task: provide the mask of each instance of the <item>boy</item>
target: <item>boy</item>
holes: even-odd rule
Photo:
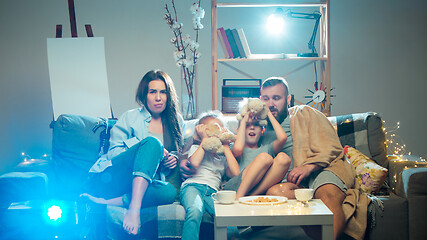
[[[209,113],[200,118],[195,130],[201,141],[200,145],[193,144],[188,152],[190,168],[194,168],[197,172],[192,177],[185,180],[182,184],[180,194],[181,202],[186,211],[186,215],[183,229],[182,240],[195,239],[199,239],[200,224],[205,211],[214,216],[214,203],[211,194],[215,192],[219,189],[222,178],[225,172],[228,177],[237,176],[240,172],[239,166],[228,144],[224,144],[224,155],[219,155],[207,152],[201,147],[203,141],[207,139],[205,130],[207,124],[217,124],[223,127],[223,124],[216,113]]]
[[[290,157],[284,153],[280,152],[286,142],[287,138],[286,133],[270,111],[268,109],[268,118],[276,134],[277,138],[270,144],[259,146],[258,142],[265,130],[251,114],[247,113],[240,122],[237,131],[237,135],[236,140],[232,148],[232,152],[239,161],[239,165],[241,172],[238,176],[231,178],[223,187],[224,190],[237,190],[236,199],[248,195],[255,195],[264,194],[272,186],[282,180],[289,168],[291,161]]]

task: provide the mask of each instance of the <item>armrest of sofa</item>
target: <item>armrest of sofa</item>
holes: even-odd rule
[[[425,220],[427,217],[427,187],[425,184],[427,181],[427,167],[422,167],[420,168],[412,168],[403,170],[402,175],[403,188],[408,200],[408,212],[409,234],[409,239],[424,239],[427,234],[427,229],[425,226]]]
[[[427,185],[426,187],[427,179],[427,167],[419,167],[417,168],[412,168],[403,170],[402,175],[402,179],[404,192],[407,197],[407,198],[411,198],[419,196],[427,196]]]
[[[15,202],[31,200],[36,199],[41,199],[45,198],[48,194],[48,188],[47,186],[48,178],[46,174],[39,172],[11,172],[0,175],[0,187],[1,191],[0,198],[0,202],[1,208],[10,203]]]
[[[407,196],[407,192],[404,188],[405,183],[407,185],[410,177],[410,173],[415,170],[408,171],[405,175],[405,178],[403,178],[403,173],[407,170],[415,168],[427,169],[427,161],[417,156],[411,155],[404,155],[400,156],[392,155],[393,156],[388,156],[389,160],[389,171],[388,182],[391,189],[398,196],[406,198]]]

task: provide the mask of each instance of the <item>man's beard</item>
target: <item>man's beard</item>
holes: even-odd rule
[[[288,114],[288,105],[287,100],[284,107],[280,112],[277,108],[273,107],[270,107],[270,111],[272,112],[274,111],[278,113],[277,118],[276,116],[276,120],[280,123],[282,123],[287,116]]]

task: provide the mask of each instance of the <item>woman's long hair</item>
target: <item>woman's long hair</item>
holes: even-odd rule
[[[146,107],[149,112],[150,110],[147,106],[147,102],[148,86],[150,81],[157,80],[162,80],[165,84],[167,97],[166,106],[164,110],[161,114],[162,123],[163,127],[163,134],[164,144],[165,148],[171,151],[176,151],[180,152],[183,143],[182,134],[180,127],[178,116],[179,112],[179,104],[178,99],[174,85],[172,80],[169,75],[162,71],[158,70],[151,70],[145,74],[140,82],[136,92],[136,102],[140,105],[142,105]]]

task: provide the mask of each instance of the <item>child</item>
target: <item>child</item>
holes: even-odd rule
[[[282,180],[289,168],[291,161],[290,157],[284,153],[280,152],[287,140],[287,134],[272,114],[268,109],[268,118],[274,129],[277,139],[268,145],[258,146],[259,138],[263,135],[265,129],[259,125],[258,121],[248,112],[240,122],[237,131],[237,137],[232,149],[233,154],[239,161],[239,165],[241,172],[239,175],[234,177],[224,184],[223,190],[237,190],[236,199],[248,195],[255,195],[264,194],[272,186]]]
[[[214,216],[214,204],[211,195],[219,189],[222,178],[225,172],[228,177],[236,176],[240,173],[239,166],[228,145],[224,143],[224,155],[219,155],[207,152],[201,147],[203,141],[207,139],[205,130],[207,124],[217,124],[223,127],[223,124],[215,113],[208,113],[200,119],[195,129],[198,136],[201,140],[200,145],[193,144],[190,149],[188,154],[190,167],[196,169],[196,173],[192,177],[185,180],[182,184],[180,194],[181,202],[186,211],[186,215],[183,229],[182,240],[195,239],[199,239],[200,222],[205,211]]]

